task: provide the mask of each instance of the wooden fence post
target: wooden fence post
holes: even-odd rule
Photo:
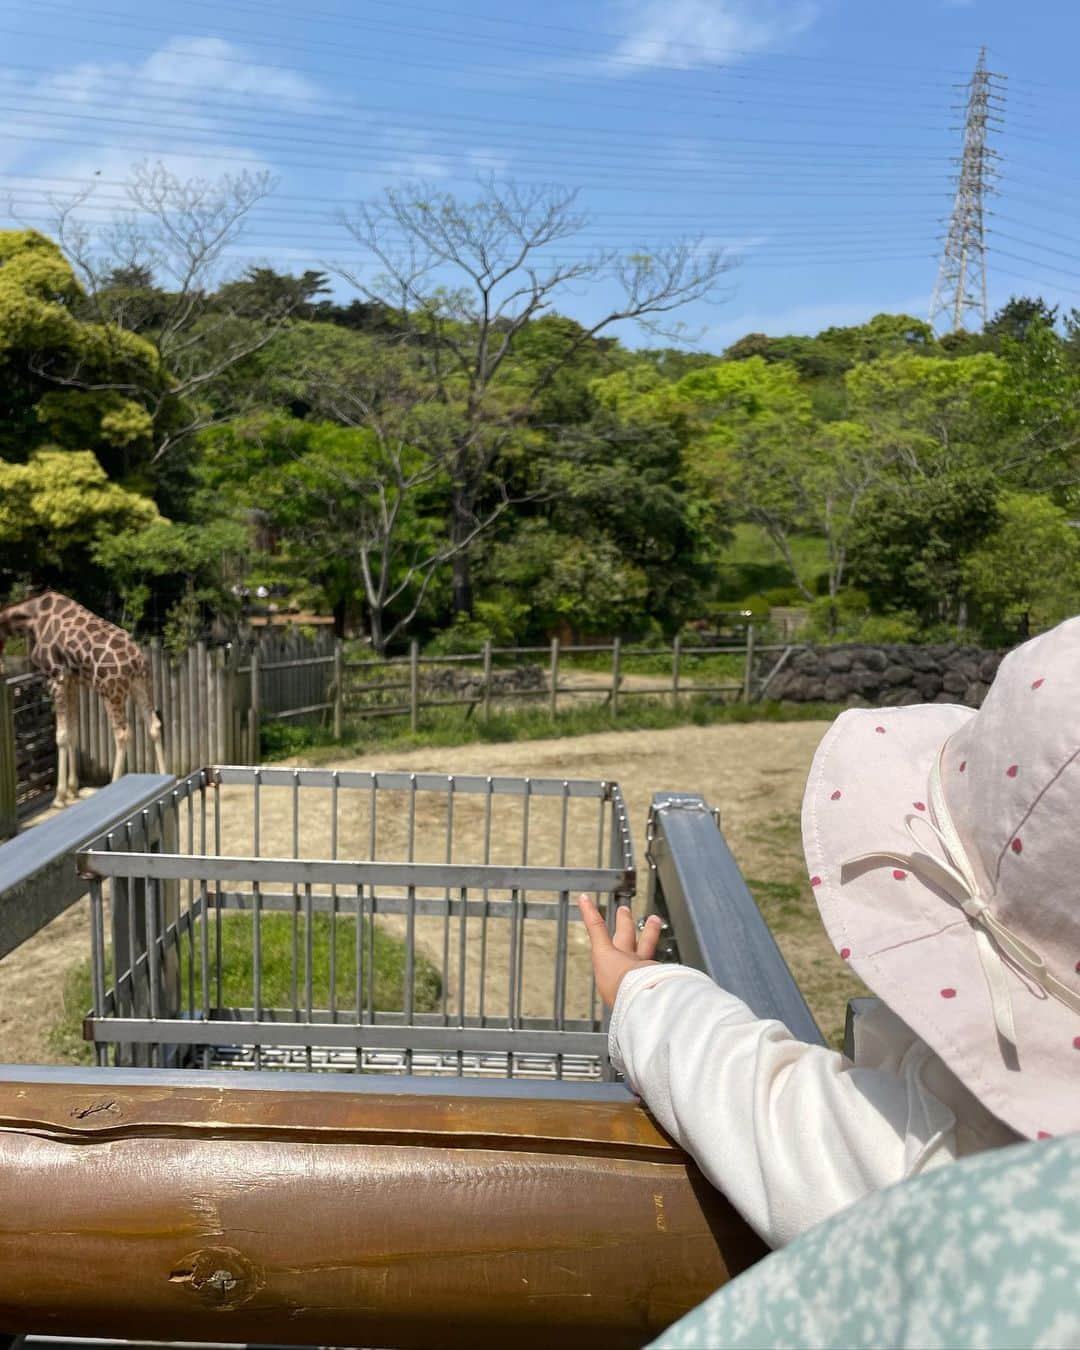
[[[249,709],[252,763],[258,764],[261,756],[260,697],[261,690],[260,661],[260,642],[257,637],[253,644],[250,662],[250,709]]]
[[[410,727],[413,732],[418,731],[419,711],[419,643],[415,639],[410,642]]]
[[[11,690],[4,675],[0,673],[0,840],[14,836],[17,830],[16,797],[16,784],[17,778],[13,702]]]
[[[612,682],[610,703],[612,718],[618,715],[618,694],[621,675],[621,639],[617,637],[613,641]]]
[[[677,635],[674,640],[673,649],[672,672],[672,708],[678,708],[681,655],[681,636]]]
[[[560,642],[558,636],[551,638],[550,677],[550,717],[554,720],[557,716],[557,707],[559,672]]]
[[[229,730],[231,723],[231,708],[227,702],[226,661],[226,654],[223,647],[215,647],[214,675],[217,709],[216,719],[217,733],[217,744],[215,754],[215,762],[220,765],[230,763],[229,750]]]
[[[333,728],[334,741],[341,741],[343,732],[344,690],[344,672],[345,674],[343,640],[335,637],[333,675],[334,687]]]
[[[754,649],[754,625],[752,621],[747,623],[746,639],[746,659],[743,696],[745,702],[750,702],[752,698],[752,684]]]
[[[490,638],[485,641],[483,651],[483,693],[482,716],[485,722],[490,719],[491,710],[492,658],[492,642]]]

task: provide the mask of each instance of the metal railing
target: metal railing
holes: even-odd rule
[[[592,781],[275,768],[211,767],[181,781],[79,854],[79,869],[91,878],[93,1008],[84,1028],[103,1062],[130,1064],[349,1069],[354,1071],[596,1079],[613,1077],[606,1055],[605,1023],[574,898],[585,891],[607,906],[634,898],[635,872],[629,827],[618,784]]]
[[[794,1036],[809,1043],[822,1043],[821,1033],[755,902],[719,828],[718,816],[699,795],[663,792],[654,797],[647,828],[646,859],[648,864],[647,911],[659,913],[665,919],[666,957],[705,971],[723,988],[741,998],[757,1016],[782,1021]]]

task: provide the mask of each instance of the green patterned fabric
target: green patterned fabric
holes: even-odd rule
[[[1080,1134],[1058,1140],[1021,1144],[967,1159],[869,1197],[766,1258],[682,1319],[652,1344],[658,1350],[787,1350],[888,1348],[986,1347],[990,1350],[1035,1347],[1041,1350],[1067,1350],[1080,1345]]]

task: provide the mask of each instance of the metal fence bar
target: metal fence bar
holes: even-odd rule
[[[17,767],[13,699],[8,681],[0,677],[0,840],[15,835],[17,828]]]
[[[193,856],[96,851],[78,853],[77,866],[91,875],[101,877],[145,877],[161,881],[204,877],[220,880],[238,879],[278,882],[297,887],[305,885],[364,884],[442,889],[447,885],[501,889],[520,888],[556,893],[562,890],[607,890],[624,882],[625,871],[608,868],[559,868],[518,865],[442,864],[377,862],[319,861],[300,858],[262,858],[198,855]]]
[[[822,1036],[718,828],[714,814],[699,795],[672,793],[655,795],[648,825],[648,850],[652,907],[670,922],[681,962],[707,972],[720,986],[742,999],[758,1017],[779,1019],[795,1037],[811,1043],[822,1044]]]

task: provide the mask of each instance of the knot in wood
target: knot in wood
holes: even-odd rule
[[[203,1305],[226,1312],[247,1303],[256,1294],[262,1282],[252,1264],[237,1249],[226,1247],[209,1247],[190,1254],[181,1259],[170,1274],[170,1282],[189,1290]]]

